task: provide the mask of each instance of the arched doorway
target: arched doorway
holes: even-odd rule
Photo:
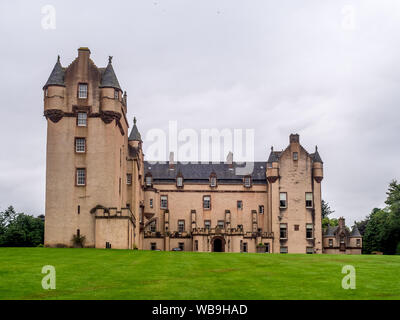
[[[225,252],[225,241],[223,237],[214,237],[212,241],[212,251],[215,252]]]

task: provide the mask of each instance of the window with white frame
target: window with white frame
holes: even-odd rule
[[[313,194],[311,192],[307,192],[305,195],[306,199],[305,198],[306,204],[306,208],[312,208],[313,206]]]
[[[79,168],[77,169],[76,170],[76,174],[77,184],[78,186],[82,186],[86,185],[86,169],[84,168]]]
[[[127,185],[131,185],[132,183],[132,174],[128,173],[126,176],[126,181]]]
[[[280,226],[280,238],[283,239],[287,239],[287,224],[285,223],[281,223]]]
[[[114,93],[114,97],[117,101],[119,98],[119,91],[115,89]]]
[[[280,195],[280,208],[286,208],[287,206],[287,193],[283,192],[281,192]]]
[[[244,185],[246,188],[250,188],[251,186],[251,177],[245,177],[244,180]]]
[[[86,84],[79,84],[78,94],[78,98],[81,99],[87,99],[88,95],[88,85]]]
[[[161,196],[160,199],[161,200],[160,203],[161,201],[160,205],[161,209],[167,209],[168,207],[168,197],[166,196]]]
[[[223,220],[219,220],[217,225],[219,229],[224,229],[225,225],[225,221]]]
[[[177,178],[177,182],[176,180],[177,186],[178,187],[183,187],[183,178],[184,177],[180,176],[178,177]]]
[[[78,153],[85,153],[85,151],[86,139],[84,138],[75,138],[75,151]]]
[[[210,229],[211,227],[211,221],[210,220],[206,220],[205,219],[204,224],[205,229]]]
[[[298,159],[298,152],[293,152],[293,160],[297,161]]]
[[[185,230],[185,220],[178,220],[178,232],[184,232]]]
[[[146,176],[145,180],[146,184],[146,186],[150,187],[151,185],[152,187],[152,176]]]
[[[210,177],[210,186],[212,187],[216,187],[217,185],[217,178],[215,176],[211,176],[213,177]]]
[[[87,125],[87,113],[83,112],[79,112],[77,116],[77,125],[79,126],[86,127]]]
[[[282,246],[280,248],[280,252],[281,254],[285,254],[288,253],[288,247]]]
[[[211,209],[211,196],[204,196],[203,199],[203,208],[206,209]]]
[[[312,239],[313,237],[313,224],[306,224],[306,238],[308,239]]]

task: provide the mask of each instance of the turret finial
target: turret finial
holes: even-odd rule
[[[318,146],[316,144],[315,149],[317,152],[318,150]]]
[[[136,117],[134,117],[134,121],[133,119],[134,125],[136,125],[137,119],[136,121]]]
[[[113,56],[109,56],[109,62],[111,65],[113,57]]]
[[[60,62],[60,55],[58,55],[57,58],[57,62]]]
[[[273,146],[271,146],[271,152],[273,152]]]

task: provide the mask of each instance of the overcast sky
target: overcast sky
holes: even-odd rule
[[[11,204],[19,211],[36,215],[44,213],[46,124],[43,114],[43,87],[60,53],[62,66],[68,66],[77,55],[77,47],[84,46],[91,48],[91,57],[98,67],[105,67],[109,54],[114,57],[113,64],[121,85],[128,93],[128,118],[137,117],[142,137],[152,128],[167,129],[169,120],[177,120],[179,129],[239,128],[255,130],[255,160],[266,161],[272,144],[278,150],[287,147],[289,133],[299,133],[302,145],[311,153],[317,144],[324,163],[323,197],[335,211],[334,217],[345,216],[349,224],[366,216],[375,207],[383,207],[389,181],[400,177],[400,0],[324,1],[209,0],[75,1],[21,1],[1,0],[0,5],[0,92],[1,96],[0,155],[0,211]],[[56,11],[56,29],[42,29],[43,5],[53,5]]]

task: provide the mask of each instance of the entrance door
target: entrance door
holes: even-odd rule
[[[223,252],[225,251],[224,244],[225,246],[225,241],[221,238],[219,237],[217,237],[213,239],[213,252]]]

